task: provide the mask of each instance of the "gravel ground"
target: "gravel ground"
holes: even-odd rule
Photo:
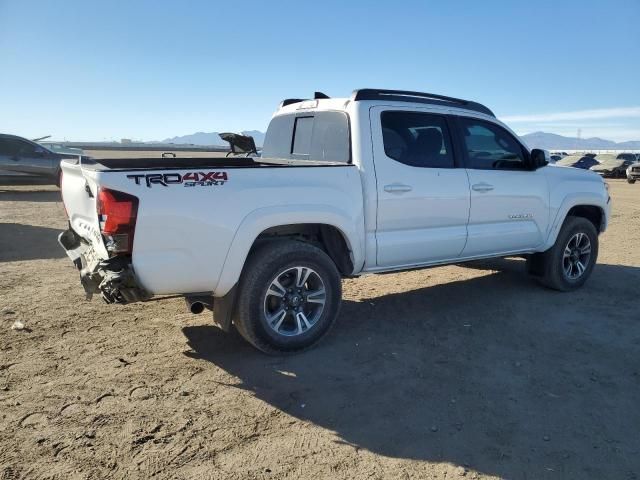
[[[278,479],[405,478],[640,479],[640,296],[640,186],[610,180],[614,212],[609,230],[602,236],[599,263],[586,287],[569,295],[543,289],[525,275],[522,260],[511,259],[368,277],[344,282],[345,301],[336,327],[319,347],[298,356],[279,358],[263,356],[235,335],[216,330],[208,315],[188,315],[184,302],[176,299],[121,307],[85,300],[75,270],[55,241],[67,222],[57,189],[45,186],[0,187],[0,479],[29,478],[83,479],[111,478]],[[22,331],[10,329],[16,320],[25,323]]]

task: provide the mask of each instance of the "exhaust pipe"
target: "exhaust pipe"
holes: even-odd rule
[[[204,304],[198,301],[194,301],[196,302],[192,302],[189,306],[189,309],[192,314],[199,314],[203,312],[204,310]]]
[[[205,295],[195,295],[193,296],[185,296],[185,300],[187,305],[188,310],[193,314],[199,314],[203,312],[205,308],[212,310],[213,308],[213,297]]]

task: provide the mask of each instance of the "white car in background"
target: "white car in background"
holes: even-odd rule
[[[639,161],[631,164],[628,167],[626,171],[626,175],[628,183],[633,184],[637,181],[636,180],[640,179],[640,158]]]

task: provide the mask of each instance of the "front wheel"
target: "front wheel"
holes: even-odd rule
[[[637,181],[636,180],[635,178],[627,177],[627,180],[629,184],[633,184]]]
[[[313,245],[298,241],[286,241],[274,240],[256,248],[247,260],[240,283],[239,296],[234,321],[237,330],[247,341],[260,350],[270,354],[299,352],[315,344],[328,332],[337,317],[341,301],[341,277],[334,263],[326,253]]]
[[[582,217],[569,216],[565,221],[560,231],[553,247],[544,253],[538,254],[536,258],[531,260],[539,263],[539,281],[544,285],[555,290],[566,291],[574,290],[582,286],[590,276],[597,260],[598,250],[598,235],[595,227],[590,221]]]

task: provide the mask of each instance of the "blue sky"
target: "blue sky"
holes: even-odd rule
[[[318,89],[332,96],[348,96],[354,88],[372,87],[420,90],[483,101],[519,133],[541,130],[573,136],[579,127],[583,137],[599,136],[616,140],[640,140],[640,0],[576,1],[397,1],[389,2],[330,0],[319,2],[301,1],[110,1],[74,0],[56,1],[0,0],[0,130],[31,137],[49,134],[60,140],[104,140],[126,138],[154,140],[201,131],[265,129],[274,109],[282,98],[308,96]]]

